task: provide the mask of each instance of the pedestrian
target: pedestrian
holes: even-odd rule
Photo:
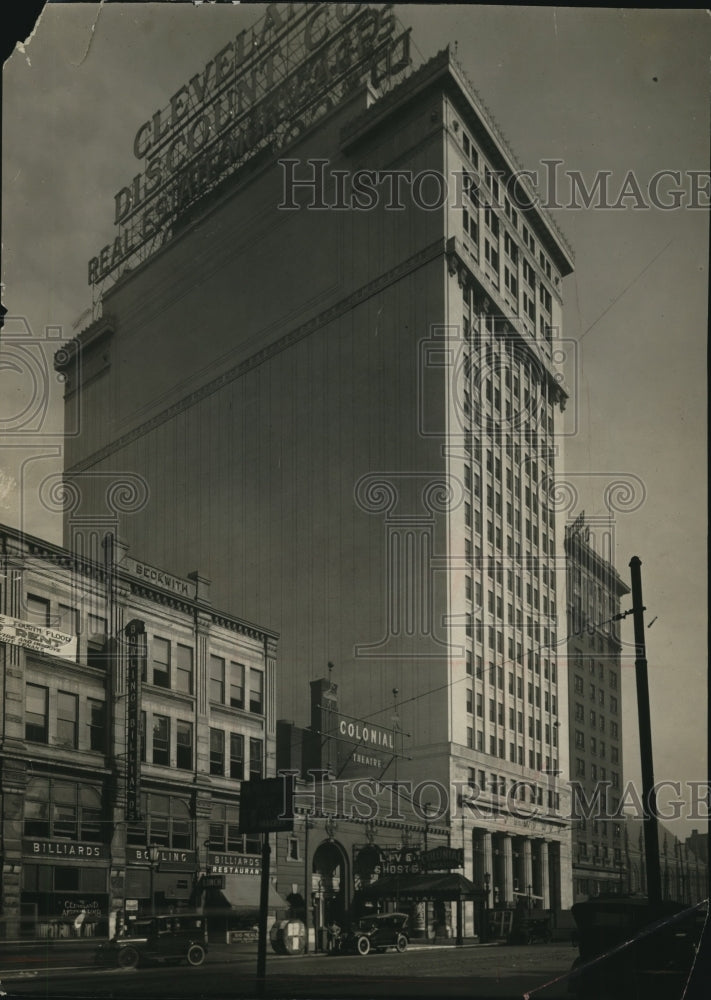
[[[83,929],[84,922],[86,918],[86,909],[81,909],[75,919],[73,924],[74,934],[77,937],[81,937]]]

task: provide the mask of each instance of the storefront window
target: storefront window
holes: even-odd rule
[[[22,904],[26,906],[36,906],[38,917],[72,921],[83,908],[89,919],[97,919],[108,912],[108,897],[106,893],[107,870],[103,867],[97,868],[88,866],[66,865],[49,865],[28,863],[22,866]]]

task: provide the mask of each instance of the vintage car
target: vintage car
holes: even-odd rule
[[[127,932],[100,946],[95,957],[97,964],[115,966],[126,969],[134,968],[143,963],[163,962],[177,964],[185,960],[190,966],[198,966],[203,963],[208,949],[206,919],[203,915],[170,914],[134,922]]]
[[[372,951],[383,951],[388,948],[394,948],[399,952],[404,952],[408,944],[408,914],[395,912],[387,914],[364,917],[355,924],[342,940],[340,950],[356,952],[361,955],[366,955]]]

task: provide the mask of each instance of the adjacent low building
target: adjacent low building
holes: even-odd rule
[[[128,916],[187,906],[195,896],[201,873],[215,866],[227,872],[224,894],[228,902],[257,905],[261,841],[238,834],[240,781],[273,774],[276,633],[211,607],[208,581],[196,572],[183,579],[138,561],[108,535],[106,541],[103,565],[7,527],[0,527],[0,674],[3,692],[0,719],[0,851],[2,866],[0,931],[5,937],[70,934],[75,917],[84,910],[86,929],[108,930],[108,916],[124,909]]]

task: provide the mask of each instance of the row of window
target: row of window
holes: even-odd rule
[[[23,832],[25,836],[107,843],[113,832],[113,826],[103,811],[100,789],[88,785],[36,776],[29,781],[24,798]],[[142,821],[128,824],[127,844],[137,846],[156,844],[163,847],[194,849],[194,822],[187,802],[176,796],[142,792],[140,797]],[[211,806],[209,846],[212,850],[257,853],[261,850],[260,836],[239,834],[239,806],[213,802]],[[37,879],[36,872],[30,879]],[[65,887],[55,884],[54,888]]]
[[[106,753],[106,706],[103,700],[88,698],[82,703],[86,706],[83,721],[85,735],[80,737],[80,700],[77,694],[60,690],[57,693],[57,708],[52,743],[71,749],[87,749],[102,753]],[[49,687],[27,683],[25,690],[25,739],[31,742],[50,743]]]
[[[550,680],[554,686],[557,682],[557,668],[555,662],[541,656],[539,651],[530,650],[528,654],[528,669],[541,677],[541,663],[543,663],[543,676],[545,680]],[[484,663],[483,656],[478,654],[474,655],[468,648],[465,652],[465,667],[467,675],[473,675],[473,660],[475,664],[475,675],[477,679],[483,679],[484,671]],[[486,672],[489,684],[503,690],[504,666],[489,662]],[[513,637],[509,637],[508,644],[508,660],[523,665],[523,651],[521,643],[514,643]],[[515,691],[517,697],[522,698],[523,679],[519,676],[515,676],[515,690],[513,672],[509,671],[508,680],[508,692],[513,695]],[[552,695],[553,699],[554,705],[556,696]]]
[[[590,762],[590,769],[589,776],[592,780],[607,781],[607,768]],[[576,764],[575,771],[576,777],[582,778],[587,776],[587,768],[588,762],[581,758],[576,758]],[[610,780],[613,788],[619,788],[619,784],[620,780],[618,772],[611,771]]]
[[[605,706],[606,702],[606,691],[602,688],[596,688],[596,684],[590,683],[589,688],[589,696],[594,702],[597,698],[597,703],[601,706]],[[584,682],[582,677],[576,674],[574,677],[574,691],[579,694],[584,694]],[[619,707],[618,698],[614,695],[610,695],[609,700],[609,711],[614,714],[618,713]]]
[[[588,736],[588,750],[591,755],[598,756],[605,759],[606,753],[606,746],[605,741],[599,740],[594,736]],[[579,730],[575,730],[575,747],[580,750],[584,750],[586,745],[585,734]],[[617,762],[619,757],[619,748],[614,745],[611,749],[611,759],[613,763]]]
[[[259,714],[264,713],[264,672],[254,668],[247,669],[244,664],[228,661],[223,657],[212,655],[210,659],[210,698],[215,702]],[[190,695],[194,694],[194,651],[192,646],[154,634],[149,640],[147,660],[143,665],[142,681],[162,688],[175,690]],[[88,666],[105,667],[107,663],[106,644],[106,619],[90,614],[85,618],[87,637],[86,652]],[[29,620],[45,625],[50,625],[50,600],[27,594],[26,607]],[[70,635],[79,635],[79,614],[77,609],[59,603],[56,628]]]
[[[597,674],[599,681],[604,681],[605,675],[605,668],[603,663],[595,661],[593,657],[588,657],[589,673],[592,677]],[[608,682],[610,689],[616,690],[618,686],[618,676],[616,670],[609,669],[608,674]],[[574,664],[577,669],[582,669],[583,663],[581,650],[576,649],[574,655]]]
[[[248,674],[249,686],[246,691],[246,669],[244,665],[212,654],[209,662],[210,678],[209,694],[212,702],[234,708],[243,709],[248,706],[250,712],[262,714],[264,710],[264,671],[251,667]]]
[[[478,173],[481,164],[483,164],[483,178],[495,204],[502,205],[506,216],[514,230],[518,231],[519,225],[519,212],[507,194],[503,194],[503,200],[501,196],[499,178],[503,179],[504,174],[492,170],[485,161],[467,132],[462,130],[462,149],[469,162]],[[531,253],[535,255],[536,249],[536,241],[529,227],[522,221],[521,230],[524,243]],[[473,177],[465,172],[463,188],[466,192],[476,196],[478,178]],[[542,269],[550,280],[553,272],[551,263],[544,251],[539,248],[539,261]]]
[[[478,788],[480,793],[488,793],[493,797],[507,797],[507,787],[516,799],[523,801],[527,798],[531,804],[543,805],[543,788],[535,783],[523,782],[518,779],[508,787],[506,777],[493,772],[488,775],[483,769],[468,768],[468,780],[471,787]],[[552,789],[548,789],[547,802],[549,809],[560,810],[559,794]]]
[[[226,776],[236,780],[243,780],[246,772],[249,781],[263,777],[264,761],[264,744],[262,739],[249,737],[249,759],[245,763],[245,738],[243,734],[210,728],[210,775]]]
[[[488,751],[485,750],[484,734],[482,730],[476,730],[471,726],[467,726],[467,747],[483,753],[487,751],[490,756],[506,760],[506,742],[504,738],[489,734]],[[523,745],[509,742],[509,761],[524,767],[524,750]],[[543,752],[529,748],[528,755],[528,768],[539,771],[543,770]],[[558,745],[556,724],[550,727],[546,724],[546,744],[555,749]],[[549,770],[551,755],[545,755],[546,770]],[[536,738],[541,741],[540,721],[535,731],[538,734]],[[557,771],[557,759],[553,758],[554,764]],[[533,736],[533,730],[528,734]]]
[[[503,701],[497,702],[493,699],[489,699],[489,715],[490,721],[497,721],[503,725],[504,707]],[[533,685],[529,682],[528,689],[528,706],[541,708],[541,687],[535,686],[535,702]],[[551,712],[553,716],[557,714],[557,697],[544,690],[543,706],[546,712]],[[472,688],[466,688],[466,709],[469,714],[474,714],[474,696]],[[476,692],[476,713],[478,717],[483,717],[483,693]],[[514,707],[509,707],[509,727],[514,729]],[[520,722],[518,729],[522,732],[524,727]],[[513,694],[513,686],[510,684],[509,692]],[[523,718],[522,713],[518,712],[519,716]],[[509,675],[511,680],[513,675]],[[503,674],[503,670],[499,668]]]
[[[57,693],[57,711],[53,743],[72,749],[86,749],[106,753],[106,707],[104,701],[87,698],[84,720],[87,732],[86,740],[79,738],[80,700],[78,695],[60,690]],[[150,763],[191,771],[194,766],[194,727],[191,721],[172,718],[155,712],[151,716]],[[240,780],[244,779],[246,767],[250,780],[263,775],[263,740],[254,737],[249,740],[249,757],[246,765],[244,751],[244,735],[231,733],[229,744],[229,768],[225,770],[226,760],[224,732],[213,729],[211,733],[210,754],[210,773],[227,775]],[[49,718],[49,687],[27,682],[26,687],[25,718],[25,739],[38,743],[50,743]],[[140,759],[147,763],[147,712],[141,711]],[[212,734],[222,734],[222,757],[219,771],[217,747],[219,737]],[[174,739],[174,756],[171,760]]]

